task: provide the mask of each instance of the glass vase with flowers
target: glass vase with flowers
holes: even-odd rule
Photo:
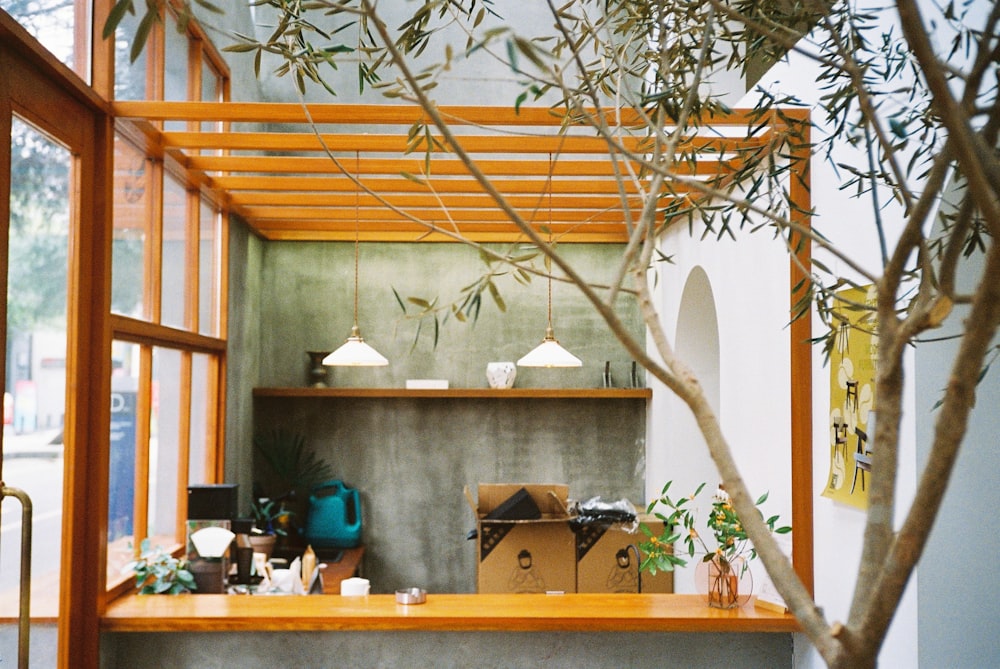
[[[696,513],[693,502],[707,484],[702,483],[693,494],[674,500],[668,493],[671,482],[666,482],[659,497],[651,502],[646,511],[663,521],[663,532],[657,536],[645,523],[639,526],[648,539],[638,544],[643,556],[639,569],[654,574],[658,571],[673,571],[677,566],[687,566],[687,560],[675,551],[675,544],[682,541],[688,557],[693,558],[698,552],[701,556],[698,580],[707,586],[708,605],[719,608],[734,608],[748,599],[748,592],[741,598],[740,581],[749,576],[749,562],[756,558],[757,554],[729,497],[721,485],[713,496],[706,526],[714,537],[715,547],[710,547],[696,527]],[[779,516],[774,514],[763,521],[775,534],[786,534],[792,531],[790,526],[778,526]],[[766,501],[769,493],[764,493],[754,503],[758,507]],[[659,511],[658,507],[665,507],[667,512]]]

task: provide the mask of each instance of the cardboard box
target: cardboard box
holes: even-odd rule
[[[639,528],[639,523],[645,523],[657,536],[663,531],[663,522],[652,515],[638,514],[638,522],[629,524],[600,522],[580,524],[576,525],[577,593],[635,593],[640,592],[647,593],[673,593],[673,573],[658,571],[654,577],[647,572],[640,573],[638,568],[642,558],[637,545],[645,540],[646,536]]]
[[[569,523],[571,518],[568,509],[568,486],[552,484],[479,484],[478,489],[478,502],[474,502],[467,486],[464,492],[477,520],[477,590],[481,593],[517,593],[576,592],[575,535]],[[540,517],[532,520],[486,519],[488,515],[516,495],[523,488],[538,508]]]

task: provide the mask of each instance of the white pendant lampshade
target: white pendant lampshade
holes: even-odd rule
[[[523,367],[536,367],[559,368],[582,367],[582,361],[567,350],[555,339],[552,323],[552,282],[551,269],[549,269],[548,279],[547,312],[547,326],[545,335],[541,343],[517,361],[517,365]],[[550,184],[548,193],[549,209],[550,242],[551,244],[552,194]],[[550,157],[550,181],[551,179],[551,155]]]
[[[358,326],[355,322],[351,334],[345,343],[325,357],[322,361],[322,365],[337,366],[388,366],[388,360],[362,339]]]
[[[560,345],[554,336],[553,330],[550,325],[546,330],[546,334],[542,342],[527,354],[517,361],[517,366],[528,367],[582,367],[582,361]]]
[[[359,194],[357,189],[355,195],[355,216],[356,220],[355,243],[353,325],[350,335],[342,345],[324,358],[321,364],[331,366],[388,366],[388,360],[372,347],[364,341],[360,333],[358,322],[359,247]],[[356,175],[358,171],[359,158],[356,153]]]

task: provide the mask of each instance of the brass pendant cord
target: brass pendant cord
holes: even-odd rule
[[[548,243],[551,248],[552,242],[552,186],[553,164],[552,155],[550,152],[549,157],[549,170],[547,187],[548,203]],[[548,273],[547,322],[548,328],[547,332],[552,330],[552,264],[546,255],[546,263],[548,266]]]
[[[358,329],[359,279],[359,213],[360,169],[359,152],[356,151],[355,179],[359,182],[355,184],[355,231],[354,260],[354,290],[353,313],[353,324],[355,329]]]

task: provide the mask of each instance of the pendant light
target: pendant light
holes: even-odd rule
[[[527,367],[547,367],[551,368],[560,367],[582,367],[582,361],[567,350],[555,339],[552,323],[552,277],[550,268],[547,279],[548,283],[547,310],[547,325],[545,335],[541,343],[516,362],[518,366]],[[549,159],[550,163],[548,188],[549,230],[549,242],[551,246],[552,236],[551,230],[552,220],[552,160],[551,153]]]
[[[360,186],[357,186],[355,192],[355,230],[353,323],[350,335],[342,345],[323,359],[321,364],[332,366],[388,366],[388,360],[372,347],[365,342],[360,333],[358,322],[359,251],[359,194]],[[355,175],[359,174],[359,157],[356,151],[356,166]]]

